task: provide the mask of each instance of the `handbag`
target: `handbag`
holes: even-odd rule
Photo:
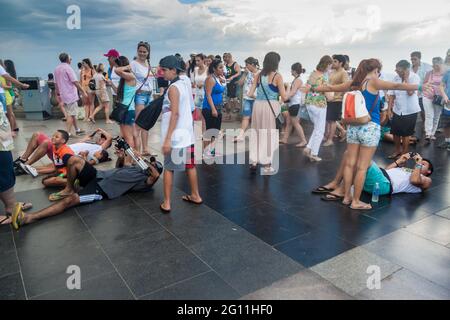
[[[110,117],[112,119],[120,124],[124,122],[128,112],[129,108],[135,99],[137,93],[144,85],[149,77],[149,72],[148,72],[146,77],[139,88],[136,90],[128,106],[123,104],[119,102],[115,102],[113,107],[113,111],[111,112]],[[149,65],[149,70],[151,70],[150,66]]]
[[[283,126],[285,120],[281,113],[277,116],[275,113],[271,103],[265,90],[263,84],[259,81],[260,84],[267,101],[275,118],[276,125],[276,129],[281,130]],[[259,80],[261,80],[261,75],[259,75]]]
[[[88,86],[90,90],[95,91],[96,89],[96,83],[95,79],[91,79],[88,84]]]
[[[135,119],[135,124],[141,128],[147,131],[151,129],[156,123],[161,113],[165,94],[150,102],[148,106],[140,112],[139,116]]]
[[[443,97],[439,95],[434,95],[432,102],[435,105],[444,106],[443,99]]]

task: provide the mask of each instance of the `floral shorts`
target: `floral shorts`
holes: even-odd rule
[[[381,134],[381,130],[380,125],[373,122],[368,122],[370,123],[364,125],[358,126],[349,125],[347,133],[347,143],[352,144],[357,144],[368,147],[377,147],[379,143]]]

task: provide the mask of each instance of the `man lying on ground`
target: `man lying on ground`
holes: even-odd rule
[[[16,175],[29,174],[36,178],[40,174],[46,174],[53,173],[55,168],[53,164],[35,168],[31,166],[46,155],[53,162],[53,158],[54,144],[50,138],[41,132],[35,132],[32,136],[23,155],[14,161]],[[88,161],[90,164],[95,165],[99,163],[105,162],[110,160],[107,150],[112,144],[112,136],[107,132],[100,128],[99,128],[90,135],[82,139],[80,142],[68,145],[69,148],[77,155]],[[58,182],[57,186],[65,186],[65,179]]]
[[[149,163],[149,167],[145,172],[138,166],[123,166],[125,155],[123,151],[119,150],[117,152],[118,158],[115,169],[107,170],[103,171],[97,170],[85,160],[79,157],[71,157],[68,161],[68,165],[67,186],[61,191],[51,195],[49,199],[53,201],[61,200],[54,204],[37,212],[25,214],[18,203],[14,206],[11,218],[4,223],[11,223],[13,227],[17,230],[22,226],[42,219],[60,214],[69,208],[83,204],[87,204],[106,199],[115,199],[131,191],[138,192],[143,192],[150,191],[158,179],[162,170],[162,165],[154,161]],[[77,179],[82,188],[78,190],[75,182]]]
[[[430,177],[433,172],[433,166],[430,160],[422,158],[420,154],[411,152],[403,155],[398,159],[384,169],[381,168],[373,161],[367,172],[363,190],[371,194],[376,183],[378,183],[380,188],[380,195],[385,195],[403,193],[420,193],[431,187],[432,181]],[[351,201],[351,195],[344,195],[343,178],[343,171],[345,166],[346,156],[347,152],[344,152],[340,167],[335,177],[331,182],[312,191],[314,194],[327,194],[321,198],[326,201],[338,201],[342,200],[344,204],[348,205]],[[406,167],[407,161],[414,158],[415,164],[413,169]]]

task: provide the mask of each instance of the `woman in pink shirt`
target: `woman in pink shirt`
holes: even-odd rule
[[[435,134],[438,126],[440,116],[443,110],[443,106],[433,103],[434,96],[440,96],[440,84],[442,80],[444,72],[443,63],[443,59],[439,57],[435,57],[432,61],[433,66],[433,70],[428,72],[425,77],[423,86],[424,90],[423,95],[423,102],[425,114],[425,125],[424,123],[426,138],[425,136],[426,141],[436,140]]]

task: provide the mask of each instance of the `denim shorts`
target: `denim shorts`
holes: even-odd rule
[[[252,115],[253,105],[255,100],[253,100],[243,99],[243,105],[242,116],[247,117],[251,117]]]
[[[119,124],[123,125],[127,125],[131,126],[134,125],[135,121],[135,110],[128,110],[125,117],[124,121]]]
[[[151,93],[136,93],[135,100],[135,105],[142,105],[147,106],[152,101],[152,97]]]
[[[349,125],[347,133],[347,144],[357,144],[368,147],[377,147],[379,143],[381,134],[381,130],[380,125],[373,122],[370,122],[366,124],[359,126]]]
[[[6,114],[7,112],[7,110],[6,97],[4,93],[0,93],[0,101],[3,106],[3,109]]]

